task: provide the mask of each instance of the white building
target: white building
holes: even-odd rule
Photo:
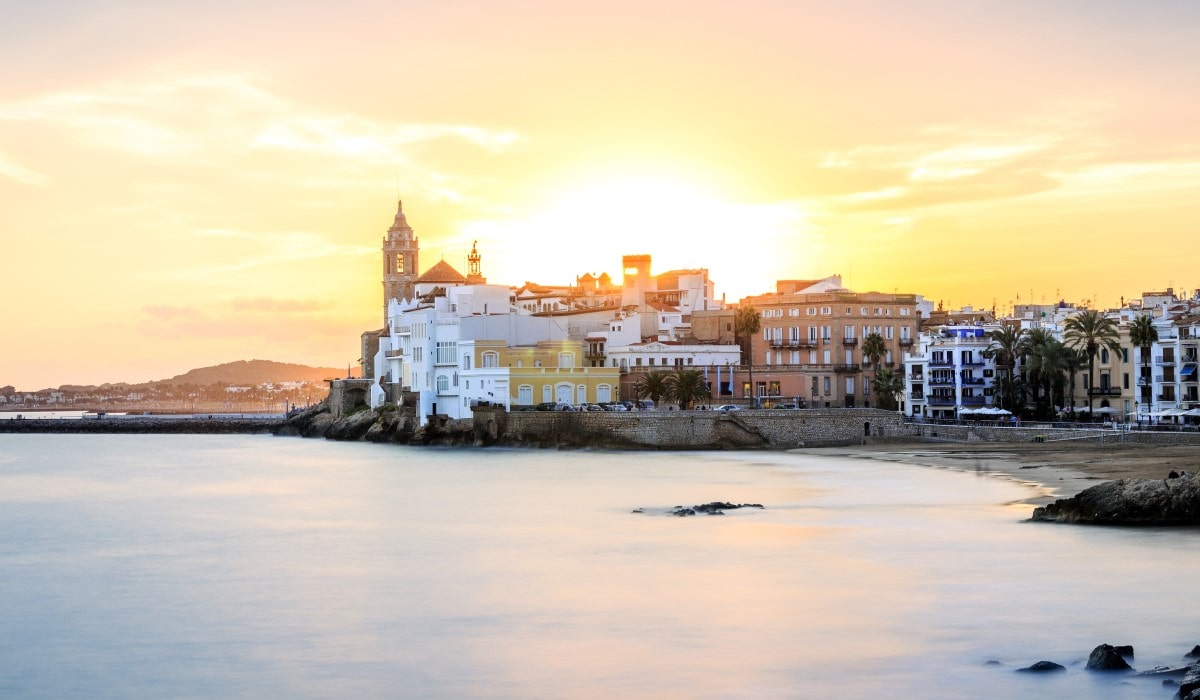
[[[916,349],[904,356],[906,413],[911,416],[927,418],[948,418],[969,417],[982,409],[996,409],[993,401],[996,370],[994,362],[986,352],[992,343],[987,333],[1000,327],[994,324],[969,326],[944,326],[920,335]]]

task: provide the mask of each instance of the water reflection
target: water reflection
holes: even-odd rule
[[[1182,599],[1200,571],[1188,553],[1195,534],[1022,524],[1030,507],[1010,505],[1030,495],[1020,484],[957,471],[792,453],[600,453],[430,450],[245,436],[4,436],[0,492],[2,591],[0,693],[19,696],[148,695],[558,697],[613,695],[960,698],[969,686],[972,696],[1162,697],[1157,683],[1118,687],[1074,669],[1058,679],[1032,679],[1008,671],[1044,658],[1070,665],[1100,642],[1133,643],[1141,659],[1170,661],[1197,642],[1195,618],[1152,601]],[[717,500],[765,504],[719,516],[671,517],[668,508]]]

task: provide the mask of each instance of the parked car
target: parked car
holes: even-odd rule
[[[637,401],[637,408],[640,410],[655,410],[656,406],[654,401],[649,399],[645,399]]]
[[[552,402],[542,402],[535,405],[535,410],[540,411],[552,411],[556,410],[556,403]]]
[[[742,410],[739,406],[726,404],[727,405],[723,405],[717,406],[714,410],[725,412]]]

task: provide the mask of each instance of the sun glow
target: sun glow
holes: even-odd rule
[[[652,254],[655,273],[682,268],[708,268],[719,289],[733,297],[759,291],[764,280],[797,275],[797,258],[807,258],[816,246],[804,202],[732,202],[718,189],[685,177],[665,175],[637,175],[581,181],[551,190],[528,216],[505,220],[476,221],[464,227],[465,237],[482,241],[521,240],[520,250],[504,245],[489,246],[489,269],[545,283],[570,282],[554,278],[566,273],[610,271],[618,279],[620,254]],[[765,258],[758,254],[768,248],[776,252]]]

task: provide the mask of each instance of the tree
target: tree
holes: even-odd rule
[[[1042,418],[1052,418],[1054,414],[1055,399],[1057,394],[1061,405],[1063,383],[1063,374],[1069,360],[1070,349],[1058,340],[1051,337],[1037,347],[1033,360],[1037,369],[1037,374],[1042,387],[1045,404],[1040,407],[1039,413]]]
[[[1039,358],[1042,346],[1048,342],[1055,340],[1048,329],[1037,327],[1027,331],[1018,347],[1020,360],[1025,374],[1024,384],[1031,389],[1031,399],[1037,411],[1041,413],[1042,404],[1039,394],[1042,383],[1039,375],[1040,363]]]
[[[1149,409],[1151,402],[1151,396],[1152,386],[1150,380],[1150,354],[1151,348],[1159,339],[1157,330],[1153,323],[1153,318],[1148,314],[1139,314],[1130,325],[1130,336],[1132,344],[1141,350],[1142,371],[1138,381],[1141,403]]]
[[[1086,358],[1083,351],[1064,345],[1062,348],[1062,362],[1064,370],[1067,371],[1069,388],[1069,404],[1072,418],[1075,418],[1074,403],[1075,385],[1076,383],[1075,378],[1081,366],[1087,362]],[[1069,406],[1065,399],[1062,404],[1064,407]]]
[[[663,372],[653,371],[646,374],[636,383],[634,388],[638,398],[649,398],[657,404],[662,397],[668,395],[668,389],[666,383],[667,374]]]
[[[678,403],[680,410],[687,410],[698,400],[711,397],[702,373],[698,370],[694,370],[679,368],[666,375],[664,382],[667,399]]]
[[[1089,382],[1088,399],[1088,412],[1092,413],[1092,397],[1095,391],[1094,374],[1095,357],[1101,347],[1106,347],[1113,352],[1121,352],[1117,323],[1097,310],[1087,309],[1067,319],[1063,325],[1066,345],[1085,351],[1088,359]]]
[[[743,361],[748,365],[751,394],[754,395],[753,369],[754,359],[752,355],[752,340],[761,328],[761,318],[756,308],[751,305],[738,306],[735,316],[735,338],[741,347]]]
[[[877,368],[872,381],[872,386],[877,398],[879,408],[895,411],[898,407],[897,396],[904,392],[905,384],[903,374],[889,367]]]
[[[1017,361],[1021,354],[1022,345],[1025,337],[1025,329],[1011,325],[1004,325],[1000,330],[991,331],[988,335],[993,343],[986,352],[995,362],[1001,373],[999,390],[1001,407],[1013,413],[1017,413],[1020,406],[1017,401],[1016,380],[1014,376]]]
[[[862,350],[863,356],[870,359],[871,365],[873,369],[873,381],[878,378],[879,372],[879,361],[887,352],[887,348],[883,338],[879,333],[871,333],[863,339]]]

